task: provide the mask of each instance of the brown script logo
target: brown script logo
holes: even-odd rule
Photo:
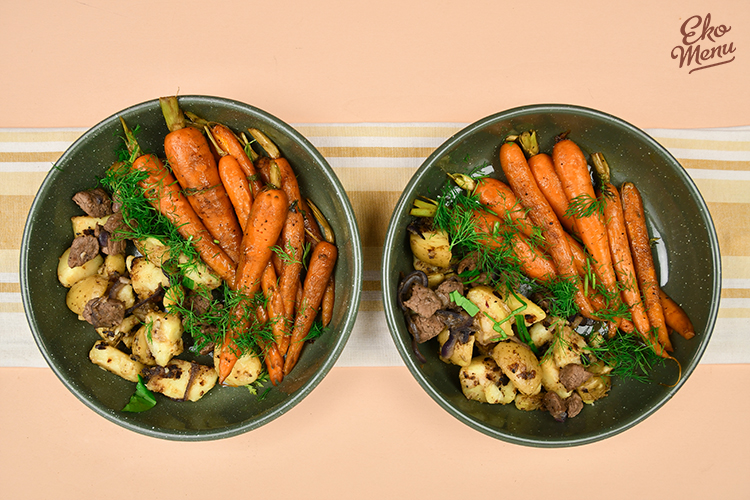
[[[718,40],[731,30],[731,26],[728,27],[722,24],[715,27],[711,25],[711,14],[709,13],[703,18],[697,15],[688,18],[681,26],[682,44],[674,47],[671,52],[672,59],[679,59],[681,67],[690,67],[693,63],[697,65],[690,70],[689,74],[699,70],[710,68],[731,62],[736,58],[732,56],[728,58],[736,49],[732,42],[720,44]],[[705,43],[702,48],[699,42]],[[709,44],[714,44],[709,47],[703,48]],[[711,64],[703,64],[709,62]]]

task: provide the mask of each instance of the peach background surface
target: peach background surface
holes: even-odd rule
[[[249,102],[291,123],[430,122],[471,122],[502,109],[529,103],[559,102],[589,106],[617,115],[643,128],[695,128],[750,125],[747,85],[750,72],[750,4],[743,1],[598,2],[382,1],[173,2],[29,1],[0,5],[0,127],[88,127],[124,107],[166,94],[211,94]],[[483,495],[567,498],[575,493],[620,498],[746,498],[750,489],[750,433],[747,427],[749,365],[702,365],[669,403],[639,426],[600,443],[565,450],[540,450],[506,444],[473,431],[444,412],[424,393],[405,368],[335,368],[316,390],[285,416],[249,434],[206,444],[166,442],[130,433],[100,418],[69,394],[49,369],[0,368],[0,498],[166,497],[325,498],[450,498]],[[682,38],[678,30],[687,17],[711,13],[713,25],[732,26],[721,42],[734,44],[735,61],[691,74],[669,55]]]

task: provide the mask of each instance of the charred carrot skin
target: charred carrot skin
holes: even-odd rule
[[[222,184],[214,157],[210,149],[208,142],[198,128],[186,127],[170,132],[166,137],[164,143],[167,159],[188,200],[211,234],[225,251],[236,263],[239,259],[239,254],[242,232],[230,200]]]
[[[211,131],[222,149],[236,160],[244,172],[251,188],[253,196],[257,196],[259,192],[263,189],[263,183],[260,179],[253,163],[247,155],[244,148],[232,130],[221,124],[212,124]]]
[[[583,285],[574,265],[573,256],[562,226],[537,185],[526,160],[524,153],[517,144],[505,142],[500,149],[500,160],[501,166],[511,187],[523,205],[528,211],[528,215],[531,221],[540,228],[548,245],[548,249],[559,274],[563,278],[572,280],[576,287],[575,302],[583,316],[595,318],[594,309],[589,300],[584,293]]]
[[[286,196],[281,190],[273,189],[259,193],[252,206],[242,242],[242,251],[235,279],[231,287],[240,292],[249,300],[260,289],[262,275],[270,261],[272,253],[272,248],[278,238],[284,223],[287,206]],[[219,380],[221,384],[228,375],[237,361],[237,349],[234,342],[236,330],[228,333],[220,349],[219,362]]]
[[[212,237],[181,191],[176,179],[156,156],[151,154],[139,156],[132,164],[132,168],[147,173],[148,177],[140,182],[146,197],[152,205],[174,225],[182,237],[191,242],[203,260],[216,274],[229,283],[234,282],[236,266],[230,257],[214,242]]]
[[[628,182],[621,185],[621,196],[625,225],[630,245],[631,254],[636,272],[636,276],[642,295],[648,318],[659,342],[664,349],[670,353],[673,349],[669,337],[660,297],[660,289],[653,259],[648,232],[645,220],[645,211],[640,193],[633,183]]]
[[[322,240],[314,249],[311,256],[308,270],[302,290],[302,297],[293,328],[289,348],[286,355],[283,374],[288,375],[298,361],[305,339],[309,332],[317,315],[324,293],[334,268],[337,257],[337,248],[332,244]]]
[[[253,196],[246,176],[235,158],[229,155],[225,155],[219,160],[218,169],[221,181],[229,197],[236,214],[240,227],[244,232],[244,226],[248,219],[253,200]]]
[[[667,327],[675,331],[684,338],[689,340],[695,336],[695,330],[691,321],[683,309],[660,288],[660,299],[664,313]]]
[[[529,158],[528,163],[534,177],[541,191],[549,203],[564,228],[571,234],[575,234],[574,220],[565,214],[568,208],[568,201],[559,178],[554,169],[552,159],[548,154],[540,153]]]

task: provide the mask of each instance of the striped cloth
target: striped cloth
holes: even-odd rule
[[[380,267],[382,247],[391,212],[410,177],[429,154],[465,124],[305,124],[294,126],[314,144],[329,161],[349,195],[360,227],[364,256],[364,281],[360,311],[349,342],[336,366],[398,366],[403,364],[388,333],[381,298]],[[678,130],[652,129],[647,131],[679,160],[694,180],[707,203],[716,226],[722,252],[722,300],[715,332],[701,363],[750,363],[750,127]],[[25,219],[36,192],[52,164],[84,129],[0,129],[0,211],[4,215],[0,224],[0,366],[40,367],[47,366],[33,340],[24,316],[19,283],[19,248]]]

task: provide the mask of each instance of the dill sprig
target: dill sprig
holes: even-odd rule
[[[585,351],[592,354],[612,368],[612,375],[645,383],[649,381],[649,375],[654,367],[664,363],[664,359],[658,356],[650,347],[645,344],[636,336],[618,332],[613,338],[605,339],[598,345],[585,347]]]
[[[191,292],[209,301],[209,306],[205,313],[198,314],[182,300],[170,308],[170,312],[177,313],[182,317],[183,324],[185,331],[189,333],[194,342],[192,350],[198,352],[212,345],[220,345],[228,332],[238,326],[241,317],[254,317],[256,308],[260,306],[265,306],[265,298],[261,292],[257,293],[252,297],[248,297],[237,291],[232,290],[225,283],[214,293],[203,286]],[[270,323],[262,324],[252,320],[249,328],[243,330],[235,340],[240,355],[250,352],[262,352],[262,346],[267,345],[273,338]],[[239,307],[239,311],[233,310]]]
[[[597,199],[587,194],[582,194],[572,199],[571,199],[565,213],[565,217],[576,218],[584,218],[599,214],[599,216],[603,216],[604,210],[604,198]]]

